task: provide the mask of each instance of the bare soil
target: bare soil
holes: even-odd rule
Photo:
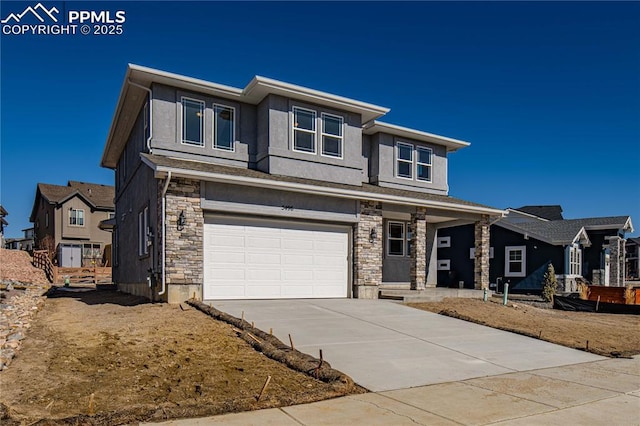
[[[231,325],[217,321],[188,306],[145,303],[144,299],[111,291],[75,291],[58,291],[48,300],[31,328],[19,354],[9,368],[0,374],[0,423],[79,424],[117,424],[185,417],[194,417],[304,403],[340,396],[359,389],[342,390],[302,373],[296,372],[256,351],[236,335]],[[260,402],[258,397],[269,375],[271,380]]]
[[[451,298],[432,303],[412,303],[407,305],[417,308],[536,338],[569,347],[611,357],[626,357],[640,354],[640,315],[628,315],[576,312],[539,308],[517,302],[505,306],[500,302],[493,300],[486,302],[476,299]]]

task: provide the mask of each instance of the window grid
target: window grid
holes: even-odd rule
[[[72,226],[84,226],[84,210],[82,209],[77,209],[71,208],[69,211],[69,225]]]
[[[522,277],[526,276],[526,257],[525,259],[526,247],[524,246],[505,247],[505,276],[510,277]]]
[[[570,249],[570,275],[581,275],[582,271],[581,272],[582,258],[582,250],[576,246],[572,246]]]

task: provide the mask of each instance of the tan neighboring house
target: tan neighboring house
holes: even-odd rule
[[[115,215],[114,198],[115,192],[113,186],[72,181],[66,186],[38,183],[36,194],[30,220],[34,225],[35,248],[55,251],[54,262],[63,267],[86,267],[103,265],[105,247],[111,246],[112,232],[99,228],[100,222],[111,218]]]

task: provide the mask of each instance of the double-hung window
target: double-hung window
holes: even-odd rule
[[[506,246],[505,249],[505,277],[526,277],[526,246]]]
[[[316,113],[315,111],[297,107],[293,107],[293,150],[308,153],[316,153]]]
[[[412,179],[413,177],[413,160],[414,146],[411,144],[399,142],[396,145],[396,176],[401,178]]]
[[[149,226],[149,211],[147,205],[143,210],[139,212],[138,221],[138,252],[139,256],[143,256],[149,254],[149,234],[148,230]]]
[[[392,256],[404,256],[409,255],[411,239],[408,230],[408,224],[404,222],[392,221],[387,221],[387,255]]]
[[[430,148],[420,147],[416,147],[416,179],[423,181],[431,182],[432,176],[431,172],[432,166],[432,151]]]
[[[338,116],[323,113],[321,114],[322,120],[322,155],[340,158],[343,158],[343,118]]]
[[[235,108],[214,104],[213,109],[214,118],[213,125],[213,148],[223,150],[234,151],[234,141],[235,139],[234,134]]]
[[[69,225],[72,226],[84,226],[84,210],[82,209],[78,209],[70,208],[69,213]]]
[[[182,143],[184,144],[200,146],[204,146],[204,119],[205,103],[202,101],[182,97]]]

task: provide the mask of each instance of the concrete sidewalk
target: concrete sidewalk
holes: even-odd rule
[[[371,391],[380,392],[469,379],[599,360],[603,357],[515,334],[412,308],[388,300],[334,299],[309,299],[305,300],[271,300],[219,301],[212,303],[215,307],[239,318],[244,314],[245,319],[265,331],[272,330],[281,341],[289,343],[288,334],[292,336],[296,349],[317,357],[321,348],[324,358],[335,368],[352,377],[355,382]]]
[[[351,396],[302,405],[194,419],[175,420],[161,424],[183,426],[216,424],[233,425],[463,425],[640,425],[640,355],[632,359],[610,359],[566,366],[527,371],[412,388]]]

